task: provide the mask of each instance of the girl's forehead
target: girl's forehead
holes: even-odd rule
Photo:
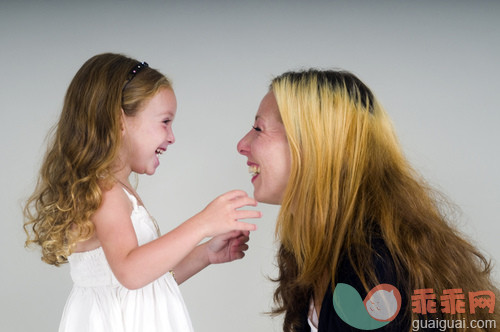
[[[154,115],[166,115],[175,116],[177,109],[177,103],[175,95],[171,89],[162,89],[145,103],[142,111],[149,114]]]

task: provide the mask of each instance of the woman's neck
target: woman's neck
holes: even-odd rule
[[[323,300],[329,284],[331,279],[329,273],[324,272],[320,280],[320,282],[316,285],[314,286],[313,291],[313,296],[314,306],[317,313],[319,319],[319,317]]]

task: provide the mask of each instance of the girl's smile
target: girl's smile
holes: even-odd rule
[[[169,145],[175,143],[175,138],[172,128],[172,123],[175,117],[177,105],[174,92],[170,89],[165,88],[161,90],[148,101],[143,108],[134,116],[123,116],[123,142],[121,152],[120,160],[128,170],[141,174],[153,175],[160,163],[159,158],[167,149]]]

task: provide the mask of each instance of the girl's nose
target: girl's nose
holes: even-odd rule
[[[169,145],[175,143],[175,136],[173,132],[173,131],[172,129],[169,133],[167,140],[168,140]]]

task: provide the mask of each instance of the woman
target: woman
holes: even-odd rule
[[[389,118],[368,87],[348,71],[308,71],[285,73],[274,79],[258,110],[253,128],[238,144],[238,151],[248,159],[256,201],[281,205],[276,231],[280,246],[278,254],[279,275],[273,314],[284,314],[284,331],[348,331],[363,328],[361,323],[347,319],[338,301],[336,308],[331,301],[339,284],[348,284],[364,299],[375,286],[382,284],[393,285],[400,293],[399,312],[381,325],[380,331],[409,331],[417,321],[429,329],[450,321],[495,320],[499,325],[498,313],[490,314],[487,308],[469,311],[468,294],[480,291],[488,291],[486,299],[499,294],[490,277],[491,266],[488,260],[455,230],[442,212],[439,198],[414,171],[403,156]],[[454,289],[462,289],[456,308],[443,310],[441,296]],[[431,290],[436,297],[421,306],[416,295],[422,289]],[[468,330],[455,326],[446,326],[447,330]]]

